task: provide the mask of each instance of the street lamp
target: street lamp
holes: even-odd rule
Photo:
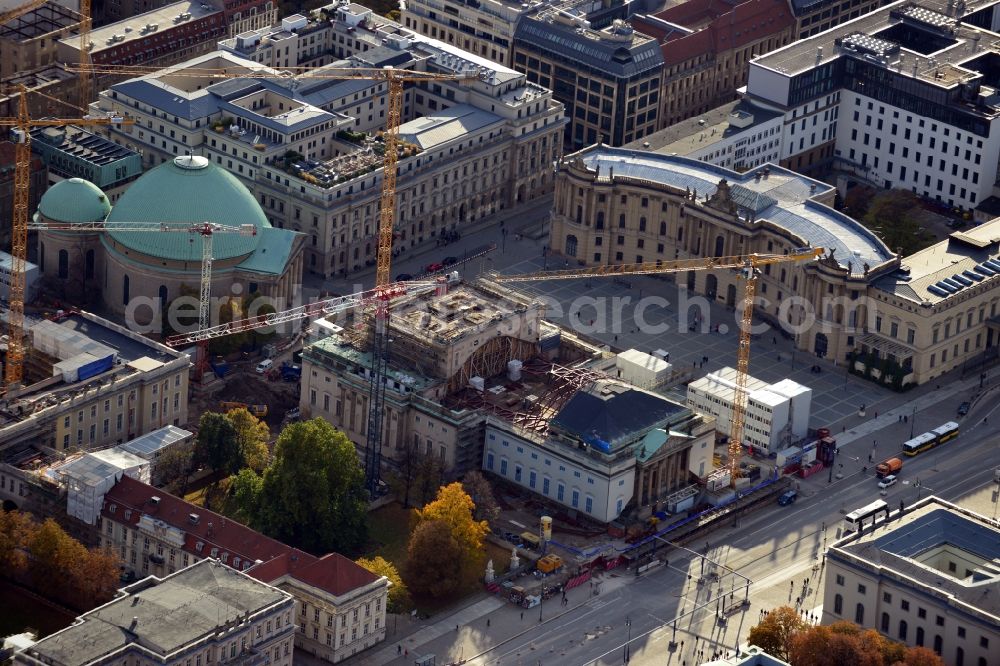
[[[545,590],[543,585],[543,587],[539,597],[539,623],[543,623],[543,603]]]
[[[910,417],[910,423],[911,427],[910,432],[910,439],[914,438],[915,419],[916,413],[916,405],[914,405],[912,413]]]
[[[623,663],[628,664],[630,660],[630,651],[631,629],[631,625],[630,618],[626,615],[625,623],[628,633],[628,638],[624,648],[623,655]]]

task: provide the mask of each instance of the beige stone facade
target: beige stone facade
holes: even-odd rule
[[[306,234],[304,270],[326,277],[354,272],[374,263],[381,194],[380,160],[348,132],[375,134],[385,126],[387,88],[384,83],[364,81],[303,81],[256,88],[225,109],[205,104],[205,119],[163,118],[158,89],[112,89],[101,94],[100,109],[127,109],[136,119],[135,126],[109,129],[113,140],[142,152],[145,165],[155,165],[192,149],[245,182],[273,225]],[[414,148],[398,161],[396,247],[401,253],[434,240],[445,230],[461,232],[467,224],[552,191],[551,164],[561,155],[565,113],[550,91],[527,81],[524,75],[466,53],[450,45],[428,39],[373,15],[372,11],[354,4],[337,9],[337,20],[308,20],[295,34],[296,51],[304,58],[317,58],[311,39],[324,40],[326,54],[342,59],[375,51],[388,62],[409,48],[419,51],[418,69],[426,69],[425,59],[431,55],[436,70],[465,72],[473,65],[484,74],[476,80],[406,87],[400,137]],[[293,40],[276,29],[269,37],[255,33],[256,42],[235,40],[222,45],[227,51],[185,63],[201,67],[262,67],[257,61],[275,62],[267,44]],[[163,80],[184,100],[199,95],[206,82],[197,78],[173,76]],[[287,154],[299,154],[298,168],[284,162]],[[231,125],[213,130],[213,126],[226,118]],[[385,41],[400,48],[389,54]]]
[[[72,314],[66,324],[72,327],[78,322],[101,334],[100,341],[111,348],[128,348],[128,354],[120,354],[121,364],[93,379],[68,383],[75,391],[71,400],[55,400],[59,390],[67,388],[67,383],[52,377],[52,358],[30,351],[26,360],[26,380],[34,383],[10,394],[10,401],[0,416],[0,449],[28,442],[40,448],[60,452],[70,450],[107,448],[169,424],[184,426],[188,419],[188,380],[190,361],[187,356],[141,336],[123,327],[90,314],[81,312]],[[38,381],[36,373],[47,371],[48,381]]]
[[[400,460],[408,449],[437,459],[445,469],[459,473],[478,467],[481,458],[483,413],[446,405],[446,396],[467,386],[472,377],[491,377],[504,372],[509,359],[530,359],[540,336],[542,303],[498,287],[462,285],[441,300],[427,295],[396,305],[390,322],[393,340],[383,431],[383,457]],[[367,438],[370,357],[350,344],[346,335],[338,334],[305,347],[300,400],[301,414],[326,419],[362,448]]]
[[[855,531],[830,546],[825,559],[822,623],[827,624],[845,620],[877,631],[892,640],[933,649],[946,664],[985,666],[993,663],[1000,640],[1000,615],[995,597],[1000,587],[993,569],[1000,537],[995,522],[932,496],[900,513],[893,508],[888,518],[880,511],[876,530],[872,531],[870,517],[860,535]]]
[[[509,67],[513,65],[513,53],[514,31],[521,17],[537,10],[540,2],[523,3],[510,0],[487,0],[473,4],[464,3],[456,4],[434,0],[402,0],[400,4],[401,14],[400,19],[404,26],[426,36],[451,44],[482,57]]]
[[[757,315],[772,321],[784,320],[795,326],[799,348],[844,363],[857,342],[847,306],[863,297],[878,265],[885,271],[895,265],[895,258],[882,243],[859,224],[827,207],[833,203],[834,188],[774,167],[761,167],[743,175],[690,159],[595,146],[564,158],[558,167],[550,247],[582,265],[610,265],[753,253],[780,254],[818,242],[808,234],[834,228],[840,237],[867,249],[861,258],[830,257],[818,262],[765,266],[758,283]],[[742,281],[732,271],[690,271],[676,275],[677,284],[733,308],[742,298]],[[781,190],[802,198],[802,208],[783,212],[777,198]],[[785,302],[793,295],[820,305],[808,318],[804,311]],[[768,219],[769,214],[782,219],[794,215],[794,228]],[[715,196],[723,185],[724,197]],[[775,195],[759,196],[774,189]],[[835,240],[824,232],[823,239]]]
[[[342,555],[331,553],[318,557],[290,547],[236,522],[133,479],[125,476],[105,495],[99,524],[100,544],[119,556],[124,570],[136,573],[140,578],[149,575],[163,576],[206,559],[212,559],[290,594],[295,600],[295,610],[285,621],[295,624],[294,647],[334,664],[383,641],[386,636],[385,616],[389,584],[385,577],[373,574]]]
[[[818,263],[766,266],[759,279],[757,316],[791,323],[798,348],[844,365],[853,362],[856,370],[885,385],[923,384],[957,368],[971,371],[977,363],[994,361],[1000,340],[996,318],[1000,304],[1000,271],[982,265],[1000,253],[1000,244],[996,240],[1000,219],[954,234],[947,239],[912,256],[897,258],[859,223],[831,211],[833,189],[814,181],[803,180],[809,204],[776,216],[794,222],[794,228],[768,219],[766,209],[752,215],[741,204],[734,215],[702,199],[720,177],[728,177],[739,188],[778,188],[788,172],[773,166],[758,167],[741,176],[702,162],[642,152],[643,159],[662,164],[663,173],[695,170],[702,174],[704,188],[695,200],[694,192],[627,176],[625,169],[611,164],[599,172],[569,156],[563,159],[557,174],[551,247],[585,265],[613,264],[746,254],[750,252],[777,253],[833,241],[822,229],[837,228],[839,237],[869,256],[848,254],[842,249]],[[677,283],[733,308],[742,284],[729,272],[697,271],[677,276]],[[793,297],[812,304],[814,321],[806,326],[796,306],[784,303]],[[935,285],[957,274],[968,283],[948,293]],[[609,148],[594,147],[578,155],[604,154]]]

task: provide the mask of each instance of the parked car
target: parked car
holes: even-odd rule
[[[257,365],[255,370],[257,374],[266,374],[268,370],[270,370],[273,365],[273,359],[264,359]]]
[[[791,504],[795,502],[797,498],[797,491],[793,489],[789,489],[780,495],[777,501],[778,504],[782,506],[786,506]]]
[[[897,482],[897,475],[888,475],[879,480],[878,487],[881,489],[886,489],[893,485]]]
[[[426,266],[425,270],[430,273],[438,271],[444,268],[444,264],[437,262],[430,264]]]
[[[443,259],[441,263],[445,266],[449,266],[454,264],[458,262],[458,258],[453,256],[448,256]]]
[[[286,412],[285,417],[286,419],[291,420],[298,419],[300,416],[300,409],[298,407],[290,409]]]
[[[398,282],[410,281],[413,280],[413,276],[408,273],[401,273],[396,276],[395,280]]]
[[[958,408],[958,415],[963,416],[967,415],[971,407],[971,403],[967,401],[963,401]]]

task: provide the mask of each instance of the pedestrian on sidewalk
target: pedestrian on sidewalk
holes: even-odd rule
[[[487,618],[487,624],[486,622],[487,627],[490,627],[491,623],[491,622],[490,618]]]
[[[520,618],[523,622],[524,613],[522,610],[520,614]]]
[[[402,647],[401,645],[397,645],[397,656],[401,654],[402,654]]]

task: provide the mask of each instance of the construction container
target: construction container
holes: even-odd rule
[[[536,564],[536,568],[543,573],[550,573],[557,570],[563,566],[563,562],[560,556],[549,554],[539,559]]]

